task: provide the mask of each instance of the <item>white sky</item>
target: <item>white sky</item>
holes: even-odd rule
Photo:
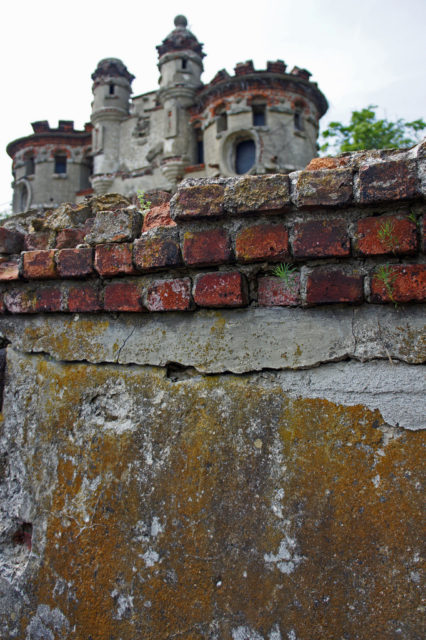
[[[58,119],[73,120],[79,129],[90,119],[91,85],[90,75],[102,57],[120,57],[136,78],[133,84],[134,94],[156,89],[158,80],[156,47],[172,29],[174,16],[180,12],[187,16],[189,27],[203,44],[206,54],[203,79],[206,84],[220,68],[226,68],[230,73],[237,62],[253,59],[256,69],[266,68],[266,60],[284,59],[290,69],[295,65],[308,69],[329,101],[330,109],[322,120],[323,127],[331,120],[348,120],[352,111],[374,103],[383,108],[382,114],[391,119],[399,117],[410,120],[426,116],[425,48],[426,0],[257,0],[173,1],[95,0],[60,2],[56,0],[21,1],[3,3],[0,43],[3,91],[0,137],[0,211],[11,201],[11,162],[5,151],[8,141],[32,133],[30,122],[48,119],[51,126],[57,126]]]

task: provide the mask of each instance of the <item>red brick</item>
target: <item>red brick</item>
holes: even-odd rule
[[[393,201],[405,200],[414,198],[420,195],[417,179],[416,162],[414,159],[403,159],[399,160],[378,163],[367,165],[361,165],[359,172],[359,183],[360,187],[359,200],[362,203],[373,203],[392,200]]]
[[[370,217],[362,219],[357,222],[357,242],[356,244],[358,252],[363,255],[381,255],[389,253],[398,254],[412,254],[417,252],[417,231],[416,224],[406,217],[394,216],[382,216],[380,217]]]
[[[351,169],[341,168],[331,170],[303,171],[298,176],[294,197],[295,203],[299,208],[313,208],[321,206],[326,206],[330,207],[347,205],[353,200],[353,177]]]
[[[61,311],[61,291],[59,287],[55,286],[45,287],[36,289],[35,294],[35,299],[34,310],[37,312],[57,312]]]
[[[417,264],[415,265],[383,265],[377,268],[371,282],[371,302],[393,302],[397,303],[414,302],[422,302],[426,301],[426,264]],[[386,279],[388,286],[384,283]]]
[[[19,279],[19,260],[15,259],[11,260],[0,260],[0,281],[11,281]]]
[[[276,277],[263,277],[258,279],[258,301],[259,305],[268,307],[273,306],[297,306],[300,302],[300,296],[299,292],[300,284],[300,278],[299,274],[290,274],[288,285],[283,279]]]
[[[224,211],[223,203],[224,199],[224,186],[221,184],[202,184],[195,186],[183,187],[179,189],[173,198],[170,203],[171,209],[171,215],[173,219],[179,219],[209,217],[215,217],[223,215]]]
[[[176,223],[172,219],[170,215],[170,203],[166,202],[156,206],[152,206],[145,216],[143,222],[142,233],[158,227],[163,227],[176,226]]]
[[[229,262],[232,256],[229,236],[225,229],[218,228],[195,232],[186,232],[184,235],[183,250],[184,262],[189,265],[215,265]]]
[[[58,277],[55,261],[55,250],[36,250],[23,253],[23,277],[29,279],[50,279]]]
[[[36,298],[33,291],[29,290],[26,288],[20,288],[5,292],[4,297],[4,302],[7,310],[11,313],[17,314],[22,313],[35,313],[36,302]]]
[[[350,243],[347,230],[347,222],[343,219],[325,219],[321,220],[312,220],[294,224],[293,255],[298,258],[314,258],[338,256],[350,256]]]
[[[64,229],[59,231],[57,235],[56,242],[56,249],[74,248],[78,245],[83,243],[85,235],[89,232],[89,229],[79,229],[72,228],[68,229]]]
[[[30,233],[25,235],[24,240],[24,251],[39,250],[47,250],[53,246],[54,232],[36,232],[34,233]]]
[[[68,288],[68,310],[71,312],[94,312],[102,310],[102,306],[100,298],[100,294],[97,288],[90,284],[86,284]]]
[[[57,268],[60,276],[63,278],[84,277],[93,273],[92,258],[92,248],[71,248],[69,249],[62,249],[57,252]]]
[[[239,307],[248,304],[248,299],[246,285],[244,278],[239,272],[216,272],[197,276],[194,288],[194,300],[197,305],[205,307]]]
[[[23,250],[24,244],[24,235],[18,231],[10,230],[4,227],[0,227],[0,253],[7,254],[14,254],[19,253]]]
[[[160,280],[153,282],[148,288],[146,299],[146,306],[151,312],[162,311],[170,311],[187,310],[191,308],[191,281],[188,277],[183,279]]]
[[[277,261],[282,260],[288,257],[288,230],[282,225],[261,224],[259,225],[248,227],[237,233],[236,240],[236,255],[238,261],[247,262],[266,260]]]
[[[104,309],[107,311],[139,312],[144,310],[140,287],[134,283],[130,283],[116,282],[118,283],[106,284],[104,292]]]
[[[112,244],[98,245],[95,250],[95,270],[103,277],[110,277],[120,275],[130,275],[136,273],[132,263],[132,244],[122,243],[124,244]]]
[[[3,292],[0,292],[0,312],[1,314],[5,313],[6,309],[4,302],[4,296]]]
[[[306,303],[312,305],[318,304],[341,303],[358,303],[363,301],[363,277],[355,274],[349,274],[338,268],[317,268],[308,276],[306,294]]]
[[[165,231],[153,232],[149,234],[142,234],[141,238],[135,241],[133,251],[134,264],[139,270],[148,271],[166,267],[179,266],[182,262],[177,233]]]

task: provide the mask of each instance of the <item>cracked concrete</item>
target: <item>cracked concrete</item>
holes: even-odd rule
[[[351,358],[365,361],[379,358],[417,364],[426,360],[426,335],[423,307],[415,305],[397,310],[392,307],[371,305],[357,308],[342,307],[303,309],[267,309],[253,308],[237,310],[203,311],[192,313],[97,315],[82,314],[78,316],[66,315],[0,317],[0,333],[23,352],[44,352],[59,360],[71,361],[104,362],[161,366],[174,362],[207,373],[233,372],[240,373],[265,369],[303,369]]]

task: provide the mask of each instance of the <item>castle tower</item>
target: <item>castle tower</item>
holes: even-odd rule
[[[158,98],[164,109],[165,127],[165,142],[162,169],[164,176],[173,184],[182,178],[184,169],[191,161],[194,133],[190,125],[187,109],[195,103],[197,91],[202,87],[201,76],[203,69],[202,59],[205,55],[202,50],[203,46],[187,27],[187,20],[185,16],[179,15],[174,19],[175,28],[163,41],[157,48],[159,56],[158,66],[160,71]]]
[[[120,136],[120,123],[129,116],[130,95],[132,91],[131,86],[134,76],[130,74],[123,62],[116,58],[106,58],[99,62],[95,71],[92,75],[93,84],[92,88],[93,96],[91,119],[93,126],[92,138],[93,170],[92,185],[96,194],[102,194],[108,192],[112,184],[113,174],[117,171],[119,162]]]
[[[23,212],[33,208],[48,209],[56,206],[65,201],[73,202],[90,189],[91,159],[90,153],[91,131],[91,123],[86,124],[83,130],[74,129],[74,121],[60,120],[56,128],[50,127],[48,121],[39,121],[32,123],[33,134],[12,141],[7,147],[7,152],[13,161],[12,171],[13,175],[13,199],[12,208],[14,213]]]

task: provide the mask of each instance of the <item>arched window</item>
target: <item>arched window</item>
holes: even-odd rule
[[[109,86],[109,95],[114,95],[115,93],[115,85],[112,83],[110,83]]]
[[[59,153],[59,152],[55,154],[54,159],[54,173],[57,174],[66,174],[67,172],[67,158],[65,154],[63,153]]]
[[[237,143],[235,149],[235,169],[236,173],[240,175],[246,173],[254,166],[256,158],[256,148],[255,143],[252,139],[247,139]]]
[[[303,118],[301,110],[296,110],[294,114],[294,126],[295,130],[299,131],[303,131],[304,129],[304,125]]]

